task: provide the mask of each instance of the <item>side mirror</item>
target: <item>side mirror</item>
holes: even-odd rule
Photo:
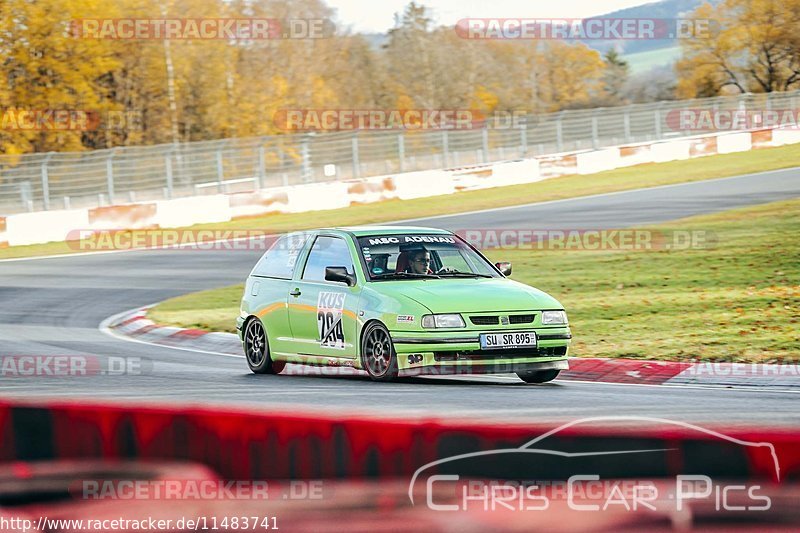
[[[350,286],[354,286],[356,281],[355,276],[348,273],[347,268],[342,266],[330,266],[325,269],[325,281],[343,282]]]
[[[494,264],[500,272],[505,276],[510,276],[512,272],[512,266],[511,262],[498,262]]]

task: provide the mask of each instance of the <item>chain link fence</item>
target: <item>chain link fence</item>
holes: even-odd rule
[[[26,154],[18,156],[0,155],[0,214],[65,208],[94,207],[119,203],[176,198],[193,195],[238,192],[271,187],[373,176],[420,170],[457,167],[571,151],[683,137],[713,131],[714,127],[682,128],[677,113],[684,110],[760,112],[766,110],[791,111],[795,113],[779,113],[781,120],[797,115],[800,91],[779,93],[755,94],[569,111],[525,117],[514,126],[464,130],[379,131],[373,130],[322,133],[291,134],[164,145],[118,148],[86,152]]]

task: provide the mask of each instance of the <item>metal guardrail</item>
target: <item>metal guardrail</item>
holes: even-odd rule
[[[669,118],[678,110],[797,110],[800,103],[800,91],[779,93],[755,94],[567,111],[526,117],[517,127],[464,130],[381,131],[373,130],[321,133],[289,134],[251,138],[240,138],[166,145],[126,147],[84,152],[8,155],[0,155],[0,214],[75,207],[93,207],[125,202],[153,200],[372,176],[411,171],[463,166],[570,151],[690,136],[704,131],[676,129]]]

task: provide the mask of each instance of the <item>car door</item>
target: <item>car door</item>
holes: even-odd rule
[[[291,337],[287,307],[288,293],[292,286],[297,259],[310,236],[309,234],[295,233],[279,237],[256,265],[248,279],[245,291],[245,313],[259,316],[264,324],[269,338],[271,351],[284,353],[293,349],[290,345]]]
[[[288,298],[289,319],[297,354],[318,355],[336,358],[356,358],[357,349],[357,320],[356,311],[361,288],[359,283],[351,287],[343,282],[325,281],[325,268],[333,266],[346,267],[350,274],[355,275],[355,260],[347,238],[339,235],[321,234],[316,237],[307,255],[299,276],[295,276]]]

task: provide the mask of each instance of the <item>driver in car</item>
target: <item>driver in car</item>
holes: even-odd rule
[[[425,249],[420,249],[410,252],[409,266],[407,272],[419,274],[432,274],[432,270],[430,269],[431,261],[430,252]]]

